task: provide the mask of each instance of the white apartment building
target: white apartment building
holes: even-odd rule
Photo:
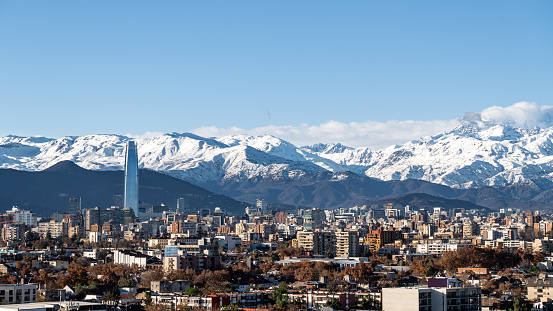
[[[16,303],[16,304],[36,302],[36,298],[38,287],[36,284],[0,284],[0,301],[4,301],[8,304]]]
[[[481,287],[413,287],[411,288],[382,288],[382,311],[444,311],[455,310],[478,311],[482,310],[481,301]]]
[[[132,251],[123,250],[123,251],[119,250],[115,250],[113,253],[113,259],[115,264],[131,265],[135,264],[141,267],[146,267],[147,263],[148,256],[143,254],[142,254]]]
[[[441,243],[424,243],[426,244],[421,244],[417,245],[417,253],[424,254],[441,255],[445,252],[450,251],[456,251],[458,248],[464,246],[462,245],[457,244]]]
[[[35,214],[33,212],[20,209],[16,206],[13,206],[11,210],[9,210],[5,213],[12,216],[15,222],[22,223],[32,227],[36,227],[37,225],[37,218]]]

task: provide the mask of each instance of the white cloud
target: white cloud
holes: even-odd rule
[[[353,147],[367,147],[376,150],[397,144],[402,144],[412,140],[445,132],[453,129],[463,121],[487,127],[491,124],[506,124],[521,127],[532,128],[536,126],[543,127],[553,126],[553,106],[541,106],[535,103],[527,102],[519,102],[507,107],[495,106],[485,109],[481,112],[467,112],[464,117],[451,120],[420,121],[412,120],[398,121],[394,120],[383,122],[372,121],[343,123],[332,120],[322,124],[316,125],[302,124],[295,126],[268,126],[249,129],[244,129],[237,127],[221,128],[213,126],[197,128],[191,132],[202,137],[222,137],[235,134],[258,135],[269,134],[288,141],[297,146],[311,145],[317,143],[340,143]],[[150,132],[140,135],[126,135],[137,139],[146,139],[158,136],[163,133]]]
[[[530,128],[539,127],[543,128],[553,126],[553,106],[541,106],[532,102],[519,102],[507,107],[493,106],[484,110],[479,113],[467,113],[462,119],[469,122],[481,125],[486,124],[501,124],[524,128]]]
[[[154,138],[164,134],[165,133],[159,132],[144,132],[146,133],[136,135],[134,134],[125,134],[125,136],[129,137],[139,142],[142,141]]]
[[[417,121],[392,121],[382,122],[372,121],[343,123],[335,121],[331,121],[318,125],[301,124],[297,126],[271,126],[255,128],[247,130],[235,127],[228,128],[206,127],[195,129],[192,133],[206,137],[221,137],[234,134],[258,135],[269,134],[288,141],[298,146],[309,145],[317,143],[340,143],[353,147],[368,147],[374,150],[379,149],[395,144],[402,144],[411,140],[426,136],[433,135],[452,129],[459,124],[459,120]]]

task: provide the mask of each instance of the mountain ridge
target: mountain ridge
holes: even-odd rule
[[[233,188],[251,191],[243,187],[249,184],[255,188],[262,181],[272,183],[300,181],[323,172],[335,174],[329,180],[345,172],[376,180],[391,181],[420,180],[459,189],[479,189],[490,186],[509,197],[522,202],[538,201],[542,206],[550,203],[553,198],[553,128],[518,128],[507,125],[481,124],[466,122],[453,130],[374,151],[367,148],[352,148],[339,144],[318,144],[300,147],[271,135],[250,136],[246,135],[232,135],[219,138],[206,138],[190,133],[175,133],[163,134],[150,138],[136,138],[141,168],[157,171],[199,185],[205,185],[224,193],[231,183],[237,183]],[[11,168],[19,170],[36,171],[45,169],[60,161],[72,161],[87,169],[108,171],[121,170],[124,164],[124,145],[133,138],[121,135],[101,134],[59,138],[7,136],[0,138],[0,168]],[[296,185],[297,196],[308,191]],[[343,179],[354,175],[342,174]]]

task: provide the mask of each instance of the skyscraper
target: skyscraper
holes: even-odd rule
[[[124,207],[131,207],[133,210],[136,217],[138,217],[139,207],[139,199],[138,176],[138,162],[137,149],[136,145],[134,141],[128,141],[126,146],[125,159],[125,177],[124,188]]]
[[[188,214],[186,210],[185,203],[185,199],[183,198],[179,198],[177,201],[177,206],[176,213],[179,214]]]

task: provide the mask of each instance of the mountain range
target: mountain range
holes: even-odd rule
[[[32,172],[21,171],[10,169],[0,169],[0,206],[4,210],[8,209],[13,205],[35,212],[38,216],[46,217],[56,212],[64,212],[68,206],[68,199],[72,197],[81,198],[82,207],[87,209],[97,207],[123,206],[123,171],[94,171],[84,169],[69,161],[62,161],[42,171]],[[185,198],[186,207],[194,211],[204,208],[208,208],[212,210],[216,207],[223,207],[229,212],[235,214],[242,214],[247,204],[224,196],[216,194],[182,180],[154,171],[141,169],[139,173],[140,186],[139,190],[141,203],[149,206],[164,203],[174,211],[178,198]]]
[[[207,138],[188,133],[163,134],[152,138],[136,138],[141,169],[157,171],[242,201],[252,202],[257,198],[284,204],[323,207],[327,208],[355,204],[418,192],[453,199],[462,199],[491,208],[517,207],[524,208],[549,208],[553,194],[553,128],[529,128],[515,127],[508,124],[478,124],[466,122],[453,130],[375,151],[365,148],[353,148],[338,144],[319,144],[298,147],[286,141],[270,135],[253,136],[235,135],[218,138]],[[10,135],[0,138],[0,168],[28,171],[40,171],[62,161],[71,161],[88,170],[114,171],[123,169],[125,143],[134,138],[120,135],[89,135],[56,139],[41,137],[22,137]]]

